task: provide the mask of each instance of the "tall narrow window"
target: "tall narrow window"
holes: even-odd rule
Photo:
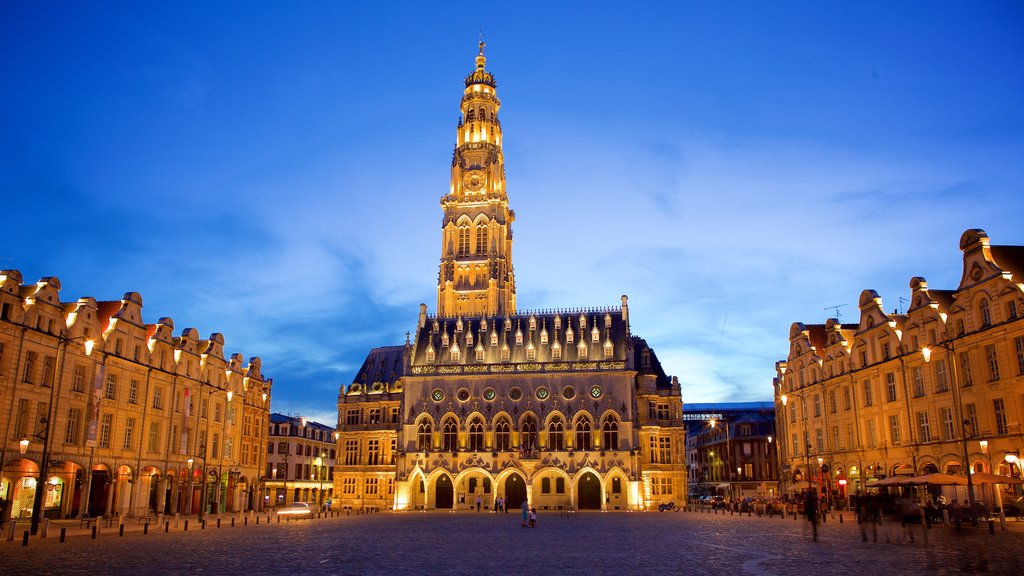
[[[113,419],[113,415],[109,413],[102,415],[100,426],[98,443],[100,448],[110,448],[110,438]]]
[[[469,428],[469,450],[475,452],[484,451],[484,437],[483,424],[479,417],[475,417],[470,423]]]
[[[574,448],[577,450],[589,451],[591,448],[591,428],[590,421],[586,418],[582,418],[576,423],[575,438],[575,444]]]
[[[458,230],[458,256],[467,256],[470,252],[470,228],[467,226],[460,226]]]
[[[527,416],[523,421],[521,427],[521,439],[522,449],[528,454],[535,450],[538,446],[537,427],[536,420],[531,416]]]
[[[979,303],[979,311],[981,319],[981,327],[987,327],[991,325],[991,312],[989,303],[987,299],[982,299]]]
[[[564,449],[564,426],[560,417],[556,416],[550,421],[548,428],[548,449],[552,451],[560,451]]]
[[[123,450],[131,450],[132,448],[135,423],[135,418],[130,417],[126,419],[122,447]]]
[[[990,344],[985,347],[985,351],[989,372],[989,381],[994,381],[999,380],[1000,376],[999,371],[998,360],[995,344]]]
[[[919,442],[929,442],[931,438],[929,415],[927,411],[919,411],[917,415],[918,430]]]
[[[476,255],[484,255],[487,253],[488,239],[488,227],[486,223],[479,223],[476,228]]]
[[[890,372],[885,374],[886,383],[887,401],[892,402],[897,400],[897,389],[895,381],[895,377],[894,373]]]
[[[495,440],[494,451],[507,451],[511,449],[510,425],[506,419],[502,418],[495,426]]]
[[[1024,375],[1024,337],[1017,337],[1015,340],[1015,347],[1016,355],[1018,362],[1018,374]]]
[[[940,407],[940,413],[942,440],[946,441],[953,440],[956,436],[952,409],[949,407]]]
[[[920,397],[925,395],[925,385],[923,375],[923,371],[921,366],[915,366],[912,368],[913,390],[914,397]]]
[[[72,386],[72,392],[84,392],[85,371],[85,367],[81,365],[76,364],[73,369]]]
[[[996,428],[996,433],[1002,435],[1008,433],[1007,420],[1004,399],[998,398],[993,400],[993,404]]]
[[[442,438],[442,450],[452,452],[457,451],[458,447],[458,428],[453,418],[448,418],[443,425]]]
[[[899,423],[899,419],[898,415],[890,415],[889,419],[890,437],[893,445],[897,445],[901,443],[901,431]]]
[[[80,438],[81,416],[81,409],[72,407],[68,410],[68,419],[66,425],[64,443],[70,445],[78,445]]]
[[[935,362],[935,376],[936,380],[935,384],[936,392],[944,392],[949,390],[949,386],[948,377],[945,359],[940,359]]]
[[[970,358],[970,355],[968,351],[964,351],[959,354],[960,366],[960,370],[962,377],[961,385],[964,387],[969,387],[973,385],[973,381]]]

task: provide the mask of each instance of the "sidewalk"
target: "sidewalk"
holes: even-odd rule
[[[160,533],[171,533],[192,532],[222,528],[233,528],[289,522],[307,522],[346,515],[342,512],[330,511],[312,515],[301,516],[277,513],[274,509],[258,513],[248,512],[209,514],[205,517],[205,523],[196,515],[183,516],[133,517],[116,517],[109,519],[91,519],[88,523],[79,519],[43,520],[40,524],[38,533],[34,536],[28,534],[31,523],[27,520],[11,521],[3,525],[0,535],[0,546],[14,544],[31,546],[33,541],[62,541],[66,539],[103,539],[128,535],[146,535]]]

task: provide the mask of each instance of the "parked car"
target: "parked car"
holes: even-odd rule
[[[725,510],[727,508],[727,504],[723,496],[713,496],[711,499],[711,507],[714,509],[720,508]]]
[[[302,502],[295,502],[277,510],[277,515],[312,515],[314,510],[312,506],[308,503]]]

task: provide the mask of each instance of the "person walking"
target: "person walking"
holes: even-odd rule
[[[524,499],[521,505],[521,511],[522,527],[526,529],[530,511],[528,500]]]
[[[819,505],[816,490],[810,489],[806,491],[804,501],[804,513],[811,525],[812,529],[812,540],[818,542],[818,537]]]
[[[476,511],[479,513],[481,510],[482,499],[479,493],[476,497]]]
[[[536,524],[537,518],[536,509],[532,508],[529,513],[529,526],[532,528],[536,528]]]

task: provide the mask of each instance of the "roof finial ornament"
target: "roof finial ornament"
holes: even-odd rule
[[[484,49],[486,44],[483,40],[483,34],[481,28],[480,32],[478,45],[479,49],[478,55],[476,59],[477,70],[483,70],[486,62],[486,59],[484,55]]]

